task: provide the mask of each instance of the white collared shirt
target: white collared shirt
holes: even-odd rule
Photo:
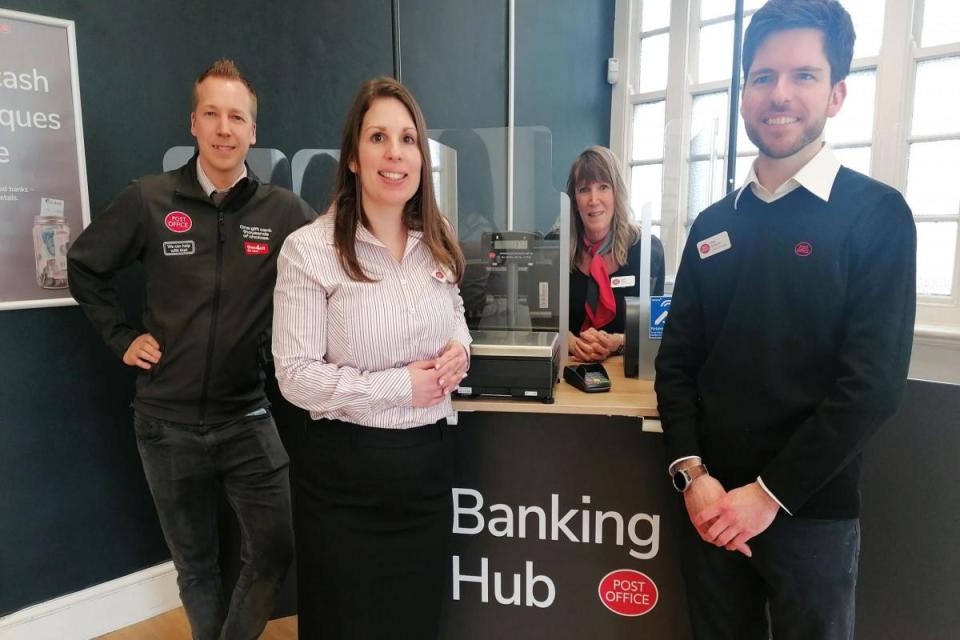
[[[217,191],[225,191],[233,188],[238,183],[247,176],[247,168],[245,163],[242,172],[233,183],[226,189],[218,189],[205,173],[202,168],[199,157],[196,164],[198,181],[203,191],[212,198],[213,193]]]
[[[771,203],[787,195],[799,187],[803,187],[823,201],[828,201],[833,184],[841,165],[829,145],[823,144],[818,153],[802,167],[789,179],[781,185],[772,193],[761,185],[756,173],[756,160],[752,164],[749,172],[734,201],[734,209],[736,210],[740,198],[744,190],[749,186],[756,197],[766,203]]]
[[[287,237],[278,259],[278,275],[274,297],[273,349],[277,377],[285,398],[308,411],[313,419],[331,418],[371,427],[406,428],[432,423],[453,413],[450,395],[433,407],[419,408],[412,406],[412,387],[407,365],[414,361],[435,359],[451,339],[469,349],[471,338],[464,317],[464,309],[458,287],[436,263],[420,232],[409,230],[403,258],[398,262],[384,244],[362,226],[357,229],[355,247],[357,258],[365,273],[377,282],[359,282],[351,279],[340,266],[333,238],[335,212],[331,212]]]

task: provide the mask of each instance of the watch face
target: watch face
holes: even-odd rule
[[[674,474],[672,478],[672,482],[675,488],[679,492],[683,492],[686,488],[688,484],[687,476],[683,470],[679,470]]]

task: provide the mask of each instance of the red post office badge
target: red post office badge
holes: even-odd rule
[[[192,228],[192,220],[188,214],[180,211],[172,211],[166,215],[164,222],[165,226],[171,231],[178,233],[184,233],[188,231]]]

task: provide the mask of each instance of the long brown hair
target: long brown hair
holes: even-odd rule
[[[422,239],[437,262],[450,269],[457,283],[461,280],[464,269],[464,258],[451,225],[439,210],[434,193],[429,147],[424,116],[414,97],[406,87],[390,77],[381,77],[365,82],[359,89],[344,125],[333,202],[335,219],[334,226],[334,241],[340,265],[352,280],[366,282],[374,281],[363,270],[357,258],[355,245],[358,226],[367,222],[360,195],[359,174],[350,170],[350,163],[358,163],[359,139],[364,117],[376,99],[395,98],[405,106],[416,126],[417,143],[422,159],[419,189],[406,203],[403,210],[403,222],[407,229],[422,231]]]
[[[585,249],[582,239],[584,232],[583,223],[576,204],[576,191],[578,187],[595,182],[608,183],[614,190],[614,213],[611,225],[612,241],[611,251],[618,268],[627,263],[629,249],[640,239],[640,229],[630,221],[630,208],[625,184],[615,155],[607,148],[600,146],[592,146],[581,153],[576,159],[571,167],[567,183],[567,192],[571,205],[571,237],[570,266],[571,270],[576,268]]]

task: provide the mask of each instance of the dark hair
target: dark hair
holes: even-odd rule
[[[415,124],[417,135],[417,146],[422,158],[420,181],[417,192],[406,202],[403,212],[403,222],[408,229],[423,231],[422,240],[429,248],[435,260],[452,271],[457,283],[462,278],[465,261],[452,227],[440,211],[435,199],[427,131],[425,119],[419,106],[409,90],[391,77],[382,77],[365,82],[360,88],[348,113],[343,130],[333,203],[334,207],[334,241],[340,265],[352,280],[367,282],[373,281],[364,272],[356,256],[355,237],[358,226],[366,221],[360,197],[359,175],[350,170],[350,164],[358,162],[359,139],[364,117],[375,100],[392,98],[400,101],[406,108]]]
[[[848,75],[853,54],[853,47],[856,36],[850,15],[837,0],[770,0],[755,12],[746,31],[743,46],[742,64],[744,77],[748,75],[757,51],[771,34],[782,31],[807,28],[819,30],[823,36],[823,47],[831,70],[831,86],[842,80]]]
[[[199,97],[198,90],[200,84],[208,77],[213,77],[241,82],[246,87],[250,94],[251,98],[251,117],[255,123],[257,115],[257,94],[247,79],[241,73],[233,61],[227,58],[221,58],[216,61],[201,74],[194,83],[192,95],[192,110],[196,111],[198,104]]]

